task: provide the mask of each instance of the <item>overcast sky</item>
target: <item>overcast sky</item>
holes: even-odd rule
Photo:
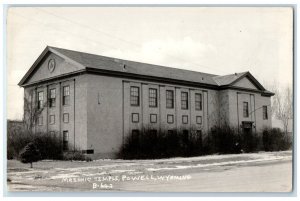
[[[149,63],[221,75],[229,74],[237,72],[249,71],[262,83],[270,83],[276,80],[282,85],[292,84],[292,34],[293,30],[292,9],[288,8],[213,8],[189,7],[185,8],[147,7],[133,7],[129,8],[121,7],[110,8],[106,7],[77,8],[73,7],[65,8],[33,7],[19,8],[9,8],[7,18],[7,114],[9,119],[21,119],[23,114],[23,89],[16,85],[47,45],[91,53]]]

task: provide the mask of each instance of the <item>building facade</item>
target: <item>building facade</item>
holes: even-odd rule
[[[154,130],[163,129],[169,130],[182,129],[189,133],[191,128],[201,133],[205,133],[211,128],[225,124],[238,127],[246,132],[257,132],[266,127],[271,127],[270,98],[274,94],[268,91],[248,72],[238,73],[221,76],[160,66],[118,59],[52,47],[46,47],[45,49],[19,83],[24,89],[25,102],[24,121],[31,119],[32,108],[37,108],[38,113],[32,129],[36,132],[45,132],[59,135],[63,140],[63,146],[66,151],[77,149],[89,154],[94,158],[112,158],[116,156],[124,142],[129,135],[138,133],[143,127],[150,127]]]

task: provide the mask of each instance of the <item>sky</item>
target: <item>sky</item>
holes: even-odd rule
[[[106,56],[197,71],[219,75],[248,71],[263,84],[269,84],[276,80],[280,86],[292,85],[293,69],[293,14],[291,8],[246,7],[242,8],[202,7],[13,7],[8,9],[7,16],[7,33],[6,37],[7,63],[6,69],[7,73],[7,119],[22,119],[23,111],[23,90],[17,84],[25,74],[47,45]]]

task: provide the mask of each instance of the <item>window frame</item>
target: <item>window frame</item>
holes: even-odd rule
[[[202,122],[202,116],[196,116],[196,124],[200,124],[201,126]],[[200,121],[197,120],[200,119]]]
[[[174,107],[174,90],[166,90],[166,108],[169,109],[173,109]]]
[[[52,108],[56,106],[56,88],[53,88],[49,89],[49,107]],[[54,97],[52,97],[53,93],[52,93],[54,90]]]
[[[63,123],[69,123],[69,117],[69,113],[63,113]],[[68,121],[66,121],[65,117],[66,115],[68,119],[67,118]]]
[[[158,90],[155,88],[149,88],[149,107],[157,108],[158,106]]]
[[[37,121],[38,125],[38,126],[42,126],[43,124],[43,116],[41,114],[38,118],[38,123]]]
[[[49,115],[49,124],[51,125],[55,124],[55,115]],[[53,122],[51,121],[51,117],[53,117]]]
[[[244,118],[248,118],[249,116],[249,106],[248,102],[244,101],[243,104],[243,116]]]
[[[41,91],[37,92],[37,107],[38,109],[42,109],[43,108],[44,98],[44,91]],[[39,95],[42,94],[41,96]]]
[[[131,116],[131,122],[134,123],[139,123],[139,113],[132,113]],[[135,119],[134,116],[134,115],[137,115],[137,120],[133,120]]]
[[[167,114],[167,123],[169,124],[173,124],[174,122],[174,115],[170,114]],[[173,118],[172,119],[172,121],[169,121],[169,117]]]
[[[69,131],[68,130],[64,130],[63,133],[63,151],[68,151],[69,149]]]
[[[202,94],[200,93],[195,93],[195,110],[200,111],[202,111]],[[200,99],[197,98],[198,96],[199,98]]]
[[[157,123],[157,114],[150,114],[150,123]],[[155,117],[155,120],[151,119],[154,117]]]
[[[140,106],[140,87],[136,86],[130,86],[130,106]],[[137,91],[132,91],[135,89],[137,89]]]
[[[188,115],[182,115],[182,124],[188,124]],[[187,121],[185,123],[184,119],[185,117]]]
[[[62,89],[63,94],[62,98],[63,96],[62,104],[63,106],[67,106],[70,105],[70,85],[65,85],[67,86],[63,86],[63,91]]]
[[[263,108],[263,120],[268,120],[268,109],[266,105],[265,105],[261,108]]]
[[[182,91],[181,94],[181,109],[184,110],[188,110],[189,108],[189,104],[188,103],[189,99],[188,96],[188,92],[186,92]]]

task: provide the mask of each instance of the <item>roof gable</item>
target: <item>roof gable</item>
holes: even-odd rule
[[[19,83],[21,86],[25,85],[29,83],[35,83],[41,80],[54,78],[55,77],[73,72],[84,69],[84,66],[59,53],[54,50],[52,50],[48,47],[47,47],[38,58],[31,67]]]

